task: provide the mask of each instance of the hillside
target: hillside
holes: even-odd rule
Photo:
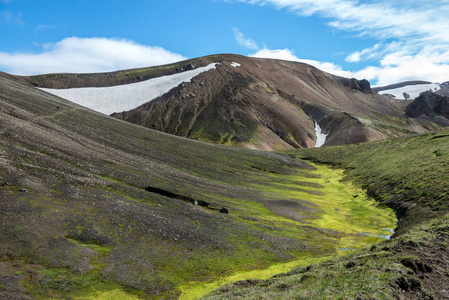
[[[92,111],[36,88],[26,78],[0,73],[0,208],[2,212],[0,254],[0,299],[46,299],[50,298],[99,299],[196,299],[223,285],[207,298],[294,298],[321,299],[325,297],[407,299],[443,299],[448,297],[448,200],[447,195],[448,131],[430,133],[355,145],[274,152],[266,152],[206,143],[153,130]],[[395,108],[397,103],[415,103],[393,100],[375,104],[386,99],[368,92],[363,82],[333,77],[311,67],[305,67],[320,82],[329,80],[348,97],[362,94],[374,101],[358,104],[370,107],[364,119],[329,108],[323,103],[300,103],[314,131],[311,116],[325,116],[316,119],[326,133],[326,126],[349,125],[336,116],[343,114],[364,128],[382,127],[368,116]],[[223,76],[244,67],[244,61],[230,66],[223,59],[221,64],[193,78],[192,84],[205,75]],[[382,118],[424,130],[420,125],[437,126],[426,114],[401,120],[387,114]],[[416,101],[414,110],[425,113],[429,103],[434,109],[428,115],[441,114],[440,106],[447,98]],[[277,88],[271,97],[295,99]],[[264,67],[289,66],[289,62],[269,61]],[[309,95],[326,93],[316,85],[317,91],[305,90]],[[399,129],[409,132],[399,125],[389,126],[390,134]],[[173,65],[170,72],[179,73],[180,65]],[[346,133],[361,136],[355,127]],[[354,87],[347,90],[339,83]],[[333,141],[329,132],[327,143]],[[213,61],[203,61],[207,67]],[[328,168],[323,163],[339,169]],[[247,63],[260,61],[249,59]]]
[[[340,182],[341,173],[280,154],[209,144],[163,133],[125,122],[84,108],[25,84],[15,77],[1,73],[0,78],[0,222],[0,299],[90,298],[155,299],[196,298],[235,278],[265,278],[293,267],[323,260],[338,254],[345,248],[358,248],[368,243],[379,243],[394,226],[395,219],[391,212],[377,207],[364,196],[364,192],[347,183]],[[334,206],[328,206],[329,198],[333,200]]]
[[[230,299],[238,297],[244,299],[320,299],[331,298],[354,299],[449,299],[449,248],[449,189],[447,184],[449,157],[449,130],[435,133],[405,138],[340,147],[328,147],[287,152],[291,155],[345,169],[346,180],[357,182],[377,201],[394,209],[399,220],[395,234],[392,239],[362,251],[355,251],[347,256],[303,268],[299,268],[265,281],[242,281],[223,287],[205,299]]]
[[[317,141],[315,121],[327,136],[324,145],[338,145],[377,140],[436,129],[439,125],[427,121],[404,117],[406,103],[373,93],[368,81],[337,77],[305,64],[285,61],[251,58],[234,55],[213,55],[164,66],[96,74],[52,74],[19,78],[24,81],[40,88],[52,88],[46,90],[78,103],[109,114],[114,111],[114,117],[157,130],[199,140],[262,150],[275,150],[314,147]],[[160,92],[155,93],[159,88],[152,85],[155,80],[163,80]],[[118,103],[134,103],[134,108],[112,104],[111,100]],[[149,87],[138,93],[135,92],[147,83]],[[105,88],[111,86],[110,93],[106,95]]]

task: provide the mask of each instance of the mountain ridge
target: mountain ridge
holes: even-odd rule
[[[157,77],[162,74],[171,75],[214,63],[218,64],[215,69],[200,74],[194,77],[191,82],[181,84],[162,95],[132,110],[114,113],[114,117],[154,129],[177,135],[206,141],[262,150],[276,150],[309,147],[314,147],[316,143],[314,123],[316,121],[328,137],[324,145],[339,145],[376,140],[413,133],[420,133],[439,128],[437,124],[405,117],[405,103],[380,96],[372,92],[368,81],[344,78],[329,74],[303,63],[247,57],[229,54],[213,55],[159,67],[129,70],[100,74],[55,74],[20,78],[33,85],[40,87],[56,87],[105,86],[124,82],[131,83]],[[86,85],[90,77],[96,78]]]

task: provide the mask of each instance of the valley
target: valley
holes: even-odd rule
[[[442,299],[449,297],[448,254],[448,132],[445,126],[445,109],[428,112],[422,97],[412,101],[397,100],[374,94],[366,81],[333,76],[305,64],[230,55],[214,55],[165,66],[95,74],[52,74],[29,77],[0,73],[0,207],[1,211],[0,278],[0,297],[8,299],[35,299],[62,298],[85,299],[209,299],[321,299],[325,298]],[[109,111],[95,111],[48,92],[44,89],[64,89],[99,88],[137,84],[153,79],[180,74],[189,79],[135,109],[108,116]],[[411,116],[406,113],[410,104],[421,115]],[[188,72],[209,67],[191,78]],[[445,97],[436,99],[434,103],[445,103]]]

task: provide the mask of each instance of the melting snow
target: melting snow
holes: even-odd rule
[[[41,88],[43,90],[78,104],[108,115],[117,112],[127,111],[138,107],[166,93],[183,82],[190,82],[192,78],[203,72],[216,68],[216,63],[212,63],[207,66],[176,74],[155,78],[140,82],[118,86],[104,87],[97,87],[62,89],[51,89]]]
[[[315,126],[315,130],[317,139],[316,142],[316,146],[314,147],[320,147],[324,144],[326,140],[327,134],[322,133],[321,127],[320,127],[316,121],[314,121]]]
[[[414,99],[418,97],[421,92],[425,92],[426,91],[431,90],[434,92],[440,89],[440,85],[436,83],[432,83],[430,84],[422,84],[405,86],[400,88],[387,90],[379,91],[379,94],[390,94],[394,95],[396,99],[399,99],[404,100],[403,92],[404,94],[404,92],[410,95],[410,99]]]
[[[231,66],[236,67],[240,67],[241,65],[241,64],[236,62],[232,62],[231,65]]]

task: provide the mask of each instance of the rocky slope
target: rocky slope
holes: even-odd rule
[[[177,74],[216,63],[216,68],[200,74],[190,82],[181,84],[162,95],[137,108],[112,115],[117,118],[157,130],[189,138],[256,149],[270,150],[309,147],[314,147],[316,143],[314,120],[318,123],[324,133],[328,135],[324,145],[338,145],[377,140],[409,133],[423,132],[439,127],[435,124],[404,118],[405,103],[381,96],[371,91],[369,83],[365,80],[347,79],[328,74],[306,64],[275,60],[250,58],[236,55],[214,55],[160,67],[99,74],[54,74],[20,78],[35,86],[50,88],[99,87],[128,84],[166,75]]]
[[[430,120],[443,126],[449,126],[449,97],[445,96],[441,96],[437,94],[430,91],[427,91],[423,93],[411,103],[407,106],[406,111],[407,115],[413,118],[418,118],[423,119]]]
[[[341,231],[323,217],[326,181],[321,179],[316,168],[304,161],[280,154],[210,144],[163,133],[97,113],[22,83],[12,76],[0,72],[0,299],[96,298],[111,299],[176,299],[193,281],[201,285],[238,272],[261,269],[299,259],[321,258],[333,255],[349,237],[358,243],[380,239],[357,235],[370,229],[370,221]],[[360,214],[360,205],[355,205],[337,218]],[[350,188],[348,193],[332,198],[344,201],[354,192]],[[378,211],[371,209],[367,201],[367,208],[376,218],[385,219]]]

